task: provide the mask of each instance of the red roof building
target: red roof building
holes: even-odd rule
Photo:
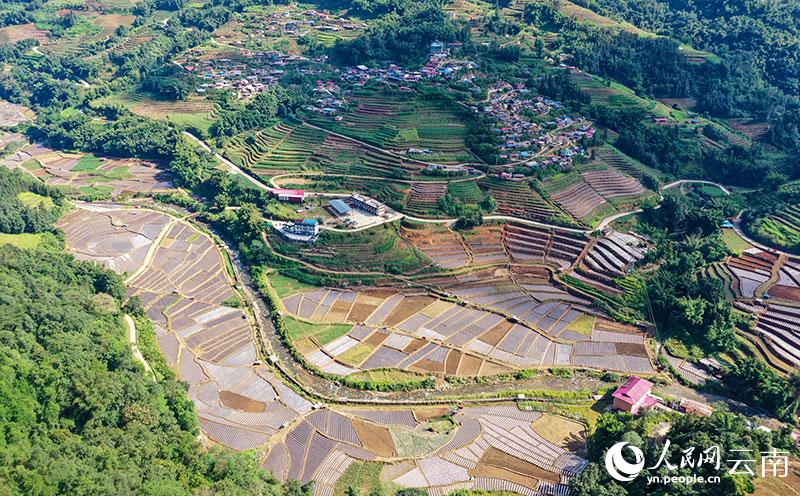
[[[646,380],[634,375],[629,378],[624,384],[613,393],[613,406],[617,409],[635,414],[642,408],[651,406],[656,403],[656,399],[650,395],[650,391],[654,384]]]
[[[283,201],[296,202],[303,202],[306,194],[305,190],[283,189],[273,189],[271,191],[272,195],[277,196],[279,200]]]

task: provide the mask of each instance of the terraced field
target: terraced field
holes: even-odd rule
[[[553,201],[575,218],[590,225],[594,222],[619,210],[626,211],[636,205],[650,194],[635,178],[623,174],[613,169],[607,168],[601,164],[591,164],[583,167],[581,173],[572,172],[552,178],[542,183],[544,189]]]
[[[780,358],[796,367],[800,367],[800,308],[791,306],[769,303],[766,310],[759,315],[755,329],[764,339],[767,344],[775,353]]]
[[[444,195],[448,187],[447,183],[432,183],[420,182],[412,184],[410,194],[406,206],[406,213],[415,216],[436,216],[440,214],[439,206],[439,201]]]
[[[448,227],[434,224],[423,224],[408,222],[404,222],[401,235],[408,240],[419,250],[440,266],[447,269],[454,269],[466,266],[472,260],[466,245],[458,234],[452,231]]]
[[[545,189],[553,201],[575,218],[587,221],[592,218],[605,216],[615,212],[614,207],[577,174],[570,173],[543,183]]]
[[[636,163],[630,158],[610,146],[604,146],[597,149],[596,156],[602,164],[617,170],[641,181],[644,171],[642,165]]]
[[[757,220],[751,227],[758,238],[790,250],[797,251],[800,247],[800,205],[792,205],[764,218]]]
[[[452,183],[447,186],[447,194],[451,196],[457,203],[468,204],[476,204],[483,200],[484,195],[478,187],[476,181],[461,181]]]
[[[322,268],[332,270],[379,272],[400,271],[394,273],[407,273],[416,271],[433,263],[427,256],[398,235],[393,225],[384,224],[377,227],[355,233],[334,233],[327,230],[321,234],[318,243],[312,246],[298,247],[273,234],[268,236],[270,244],[277,252],[296,257]]]
[[[355,324],[346,335],[338,334],[335,340],[322,342],[313,336],[297,342],[297,346],[311,364],[328,373],[343,375],[385,367],[423,374],[454,375],[493,375],[518,367],[575,366],[643,373],[653,373],[642,333],[633,328],[612,323],[590,308],[591,301],[553,285],[549,271],[541,267],[516,269],[513,277],[494,268],[461,276],[429,276],[419,282],[439,289],[471,304],[465,307],[441,299],[425,290],[380,288],[355,291],[324,288],[295,291],[283,296],[282,301],[286,313],[307,322]],[[464,257],[463,244],[460,251],[449,256]]]
[[[53,150],[42,144],[31,144],[17,151],[0,160],[0,165],[13,169],[21,168],[51,185],[62,186],[69,192],[76,195],[92,195],[100,193],[112,196],[145,192],[167,191],[172,189],[173,173],[161,169],[155,162],[136,159],[115,159],[95,156],[82,153],[69,153]]]
[[[558,214],[558,210],[546,201],[525,182],[510,181],[491,176],[488,176],[478,181],[478,186],[496,200],[498,204],[497,213],[512,216],[541,221]]]
[[[596,241],[581,261],[577,269],[582,276],[584,276],[583,280],[602,290],[606,290],[616,294],[627,289],[633,290],[634,288],[620,286],[618,279],[624,277],[632,264],[641,259],[649,248],[643,240],[629,234],[613,231]]]
[[[7,127],[12,127],[18,124],[34,121],[36,114],[31,110],[24,106],[4,101],[0,101],[0,126]]]
[[[554,231],[528,226],[512,224],[506,224],[504,241],[511,259],[517,263],[536,262],[547,263],[556,267],[560,270],[565,270],[574,264],[583,251],[587,243],[587,239],[559,230]]]
[[[330,134],[325,131],[302,125],[292,125],[279,122],[271,127],[253,134],[234,137],[227,146],[224,153],[227,158],[238,165],[259,173],[271,175],[308,170],[318,170],[328,173],[388,177],[399,170],[409,174],[417,173],[424,165],[409,161],[372,148],[366,147],[355,141]]]
[[[729,257],[725,263],[715,264],[705,269],[704,276],[720,279],[724,282],[727,294],[733,298],[754,298],[759,296],[757,290],[772,277],[773,267],[779,258],[774,254],[764,252],[756,248],[752,248],[735,257]]]
[[[425,160],[448,164],[468,161],[465,142],[467,130],[462,118],[445,102],[429,101],[400,101],[372,96],[356,96],[357,108],[351,112],[344,113],[341,121],[318,117],[310,119],[311,123],[374,145],[379,147],[404,151],[410,148],[426,149],[431,152],[424,155]]]

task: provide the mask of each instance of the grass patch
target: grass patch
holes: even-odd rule
[[[713,197],[717,197],[726,196],[725,192],[718,187],[713,185],[704,184],[698,188],[697,187],[697,191],[706,196]]]
[[[187,243],[191,243],[200,238],[202,234],[200,233],[196,233],[187,239]]]
[[[94,170],[104,163],[103,159],[97,157],[92,154],[86,154],[81,157],[76,165],[71,169],[74,171],[83,171]]]
[[[342,336],[351,330],[353,326],[345,324],[317,324],[304,322],[288,316],[284,316],[284,323],[290,338],[293,340],[299,340],[307,337],[312,336],[323,346]]]
[[[355,462],[350,465],[336,482],[334,489],[334,496],[347,496],[349,487],[356,489],[356,494],[384,494],[380,477],[384,464],[379,462],[362,461],[364,462]]]
[[[752,247],[753,246],[739,236],[733,229],[723,229],[722,236],[723,241],[732,251],[737,252],[742,252]]]
[[[337,357],[338,360],[347,365],[356,366],[363,362],[372,352],[373,348],[368,345],[360,343]]]
[[[239,297],[235,294],[220,303],[221,305],[230,307],[235,308],[239,308],[243,305]]]
[[[595,316],[586,314],[581,314],[577,318],[567,325],[567,329],[583,334],[587,336],[591,336],[596,318]]]
[[[0,245],[6,244],[10,244],[22,249],[28,249],[37,247],[42,239],[42,234],[36,234],[27,233],[17,234],[10,234],[0,233]]]
[[[54,209],[55,205],[51,198],[39,195],[35,193],[29,192],[22,192],[18,194],[18,199],[26,206],[30,208],[34,208],[42,206],[47,210]]]
[[[315,334],[314,335],[315,339],[322,345],[326,345],[331,342],[348,333],[352,329],[353,325],[329,325],[326,329]]]
[[[277,273],[269,273],[264,276],[268,281],[275,291],[278,297],[282,299],[294,293],[303,292],[315,289],[314,287],[306,285],[295,279],[281,275]]]
[[[379,369],[377,370],[369,370],[357,372],[349,375],[348,378],[354,381],[368,381],[379,382],[402,383],[421,379],[420,374],[393,369]]]
[[[36,159],[32,158],[25,161],[21,164],[23,168],[29,171],[34,171],[42,169],[43,168],[42,164]]]

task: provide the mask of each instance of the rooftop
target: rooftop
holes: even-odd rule
[[[647,396],[654,384],[651,382],[634,375],[629,378],[624,384],[613,393],[613,397],[633,405],[640,401],[643,397]]]

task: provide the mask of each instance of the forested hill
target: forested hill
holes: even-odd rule
[[[641,28],[677,39],[694,47],[724,55],[739,52],[751,54],[755,59],[755,66],[761,69],[769,82],[790,94],[800,94],[800,61],[798,57],[798,37],[800,33],[800,4],[792,0],[700,0],[579,0],[578,2],[612,15],[620,16]]]
[[[721,74],[700,74],[701,79],[711,79],[693,95],[700,99],[702,109],[720,117],[751,117],[772,123],[770,142],[778,147],[795,150],[800,149],[800,4],[792,0],[575,0],[576,3],[610,17],[630,22],[640,28],[684,43],[695,49],[706,50],[721,58],[722,63],[709,68],[712,73],[723,69]]]
[[[286,492],[268,472],[258,469],[251,457],[225,450],[205,452],[197,441],[197,420],[183,383],[168,379],[153,383],[134,360],[125,338],[120,306],[127,292],[118,275],[88,263],[75,261],[72,256],[19,249],[4,244],[0,248],[0,495],[20,494],[119,495],[184,495],[201,489],[203,494],[291,494],[299,496],[303,489],[295,484]]]

